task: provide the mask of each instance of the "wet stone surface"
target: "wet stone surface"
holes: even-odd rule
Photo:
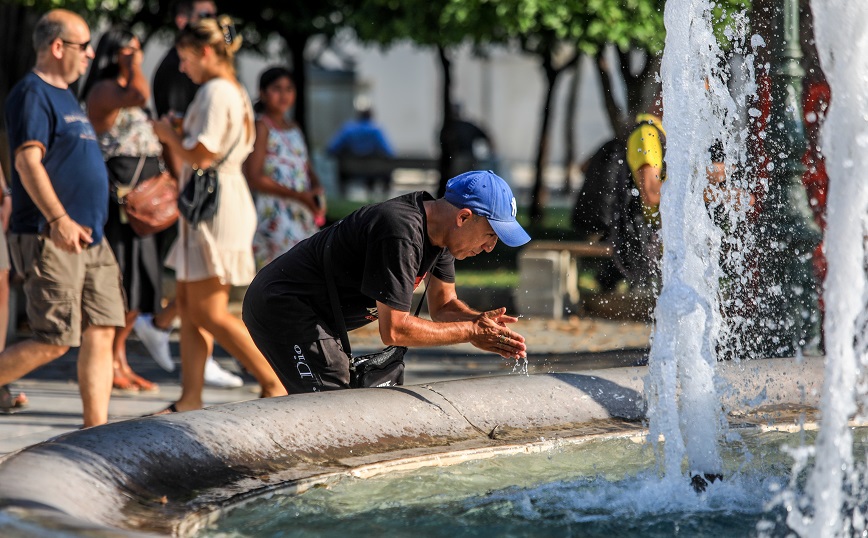
[[[411,349],[407,356],[406,385],[471,377],[497,375],[516,375],[593,369],[640,364],[646,361],[651,325],[640,322],[571,317],[564,320],[523,318],[512,327],[526,338],[529,350],[527,363],[504,359],[481,351],[468,344],[437,348]],[[76,379],[76,354],[75,349],[56,361],[31,373],[13,385],[13,392],[26,392],[30,406],[14,415],[0,415],[0,457],[25,447],[81,427],[81,406]],[[128,359],[133,369],[142,376],[159,384],[159,392],[114,391],[110,405],[110,421],[115,422],[162,410],[180,396],[179,370],[169,374],[151,360],[141,343],[131,337],[128,346]],[[207,406],[256,398],[259,392],[258,385],[225,351],[216,348],[215,357],[224,367],[242,376],[245,382],[243,387],[232,389],[205,388],[204,397]],[[375,323],[351,333],[352,345],[357,354],[382,348]],[[179,351],[177,333],[172,334],[172,351],[177,363]]]

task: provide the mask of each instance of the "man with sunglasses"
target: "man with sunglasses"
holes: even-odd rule
[[[89,28],[80,15],[58,8],[45,14],[37,23],[32,37],[37,54],[36,66],[11,90],[5,105],[10,153],[15,156],[12,174],[12,210],[9,240],[12,262],[17,272],[23,276],[28,316],[33,338],[17,343],[0,353],[0,385],[7,384],[79,346],[78,373],[85,428],[107,422],[112,380],[112,343],[116,327],[123,327],[125,315],[118,265],[103,234],[108,208],[108,176],[93,127],[69,87],[83,75],[94,56]]]

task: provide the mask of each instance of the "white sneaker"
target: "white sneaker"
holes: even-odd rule
[[[175,368],[175,364],[171,355],[169,341],[170,332],[156,327],[153,323],[153,316],[150,314],[140,314],[136,319],[134,323],[134,330],[139,339],[144,345],[155,362],[165,370],[171,373]]]
[[[222,368],[212,356],[209,356],[206,362],[204,374],[204,380],[206,385],[219,388],[237,388],[243,386],[243,382],[242,378]]]

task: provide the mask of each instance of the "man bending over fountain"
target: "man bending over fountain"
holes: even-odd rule
[[[469,342],[478,348],[513,359],[526,358],[525,338],[506,326],[518,320],[507,314],[505,307],[478,313],[459,300],[456,293],[454,261],[492,250],[499,239],[511,247],[519,247],[531,239],[516,220],[516,202],[508,183],[490,171],[471,171],[449,180],[444,198],[435,199],[425,192],[416,192],[362,208],[302,242],[261,270],[249,287],[243,304],[243,318],[256,344],[272,365],[290,394],[350,388],[349,356],[342,348],[331,305],[326,274],[327,256],[331,256],[335,288],[348,331],[378,320],[383,344],[409,347],[446,345]],[[432,322],[410,314],[413,291],[426,277],[428,309]]]

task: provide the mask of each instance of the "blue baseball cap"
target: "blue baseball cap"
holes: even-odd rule
[[[485,217],[500,240],[510,247],[518,247],[528,242],[531,238],[516,220],[517,209],[516,200],[508,184],[501,178],[490,171],[470,171],[457,176],[448,181],[444,198],[451,204],[461,209],[467,208],[477,215]]]

